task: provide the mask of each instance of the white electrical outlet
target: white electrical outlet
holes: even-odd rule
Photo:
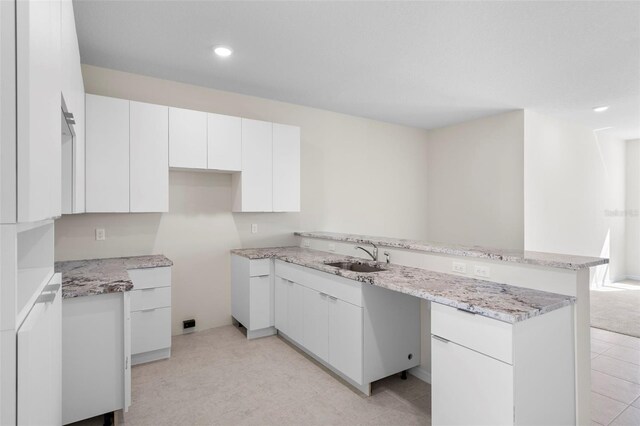
[[[336,248],[335,243],[329,243],[328,246],[328,250],[331,252],[335,252]]]
[[[488,278],[490,277],[490,269],[488,266],[480,265],[475,265],[474,268],[474,275],[479,277]]]
[[[302,246],[305,248],[309,248],[310,246],[310,241],[307,239],[303,239],[302,242]]]
[[[258,233],[258,224],[252,224],[251,227],[251,233],[254,234]]]
[[[104,228],[96,228],[95,231],[95,239],[98,241],[104,241],[106,238],[106,233]]]
[[[466,272],[466,264],[461,262],[453,262],[452,265],[452,271],[458,273],[465,274]]]

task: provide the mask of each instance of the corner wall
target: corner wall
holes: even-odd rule
[[[626,243],[626,274],[628,278],[640,280],[640,139],[632,140],[626,142]]]
[[[501,248],[520,249],[524,247],[523,139],[524,135],[524,111],[518,110],[428,131],[427,171],[428,215],[428,238],[433,241]]]
[[[611,257],[611,265],[596,269],[591,282],[598,285],[625,277],[625,142],[589,129],[525,110],[524,139],[524,241],[526,250],[593,256]]]

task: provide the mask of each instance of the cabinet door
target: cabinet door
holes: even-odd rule
[[[131,101],[130,106],[130,212],[168,212],[168,107]]]
[[[250,278],[249,300],[250,318],[249,324],[247,325],[250,330],[258,330],[269,327],[274,326],[273,297],[273,283],[270,275],[264,275]]]
[[[17,184],[18,222],[31,222],[59,216],[61,211],[61,131],[60,110],[61,106],[60,43],[60,0],[42,1],[16,1],[16,47],[17,103]]]
[[[431,336],[432,373],[432,386],[434,390],[432,397],[432,420],[434,425],[502,425],[513,424],[513,373],[512,366],[500,361],[454,343]]]
[[[129,212],[129,101],[121,99],[92,95],[86,95],[86,212]]]
[[[62,423],[61,406],[61,364],[62,360],[61,347],[61,291],[58,284],[58,289],[52,293],[43,292],[18,331],[17,336],[17,390],[18,394],[17,407],[17,424],[24,425],[53,425]]]
[[[16,192],[17,188],[16,180],[17,176],[16,169],[16,54],[15,8],[16,2],[0,1],[0,169],[1,173],[0,182],[0,223],[15,223],[17,218]],[[10,414],[6,407],[15,407],[15,401],[12,405],[8,398],[0,398],[0,424],[15,423],[14,413]]]
[[[169,167],[207,169],[207,113],[198,111],[176,108],[169,108]]]
[[[241,171],[242,146],[241,135],[242,135],[241,118],[231,116],[207,113],[208,121],[207,129],[208,147],[208,169],[228,171]]]
[[[85,94],[80,59],[79,49],[74,16],[73,4],[72,0],[61,0],[61,58],[62,96],[67,112],[73,114],[75,122],[74,129],[75,134],[73,142],[72,162],[71,169],[66,172],[71,174],[72,181],[73,203],[71,210],[62,213],[83,213],[85,209],[85,177],[84,173],[85,167],[85,130],[84,126],[85,120]]]
[[[281,277],[275,276],[275,282],[274,295],[275,325],[276,329],[287,335],[289,334],[288,327],[288,282]]]
[[[242,118],[242,174],[233,177],[236,181],[234,191],[234,211],[249,212],[268,212],[273,210],[272,197],[272,123],[268,122],[246,119]],[[240,188],[236,187],[239,181]]]
[[[358,384],[362,384],[363,376],[363,315],[362,308],[332,297],[329,297],[329,363],[338,370]]]
[[[124,398],[123,405],[124,411],[128,411],[128,409],[131,404],[131,335],[131,299],[130,292],[123,292],[123,320],[124,328],[123,337],[124,359],[124,393],[123,391]]]
[[[303,322],[304,318],[303,301],[303,293],[304,287],[289,280],[288,285],[288,297],[287,320],[289,333],[289,337],[298,343],[302,344],[303,338]]]
[[[109,293],[99,295],[64,299],[62,313],[62,346],[63,350],[62,375],[63,380],[62,417],[62,424],[72,423],[108,412],[123,409],[125,382],[125,366],[126,352],[124,334],[125,330],[124,293]]]
[[[329,308],[327,295],[302,286],[303,300],[303,313],[304,311],[302,345],[308,350],[324,361],[329,361],[329,336],[328,332],[329,326]]]
[[[75,50],[78,48],[72,0],[60,0],[61,8],[61,50],[60,54],[61,68],[61,93],[68,109],[71,110],[73,103],[72,97],[73,86],[71,69],[75,63]],[[79,55],[78,56],[78,66],[80,66]]]
[[[273,123],[273,212],[300,212],[300,127],[279,124]]]

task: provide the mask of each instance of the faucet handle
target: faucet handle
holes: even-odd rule
[[[386,259],[386,263],[390,263],[390,255],[389,251],[384,251],[383,253]]]

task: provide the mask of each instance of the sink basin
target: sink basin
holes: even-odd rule
[[[351,262],[332,262],[330,263],[326,263],[326,265],[342,269],[349,270],[357,272],[362,272],[367,273],[384,271],[385,269],[379,266],[375,265],[370,265],[365,263]]]

